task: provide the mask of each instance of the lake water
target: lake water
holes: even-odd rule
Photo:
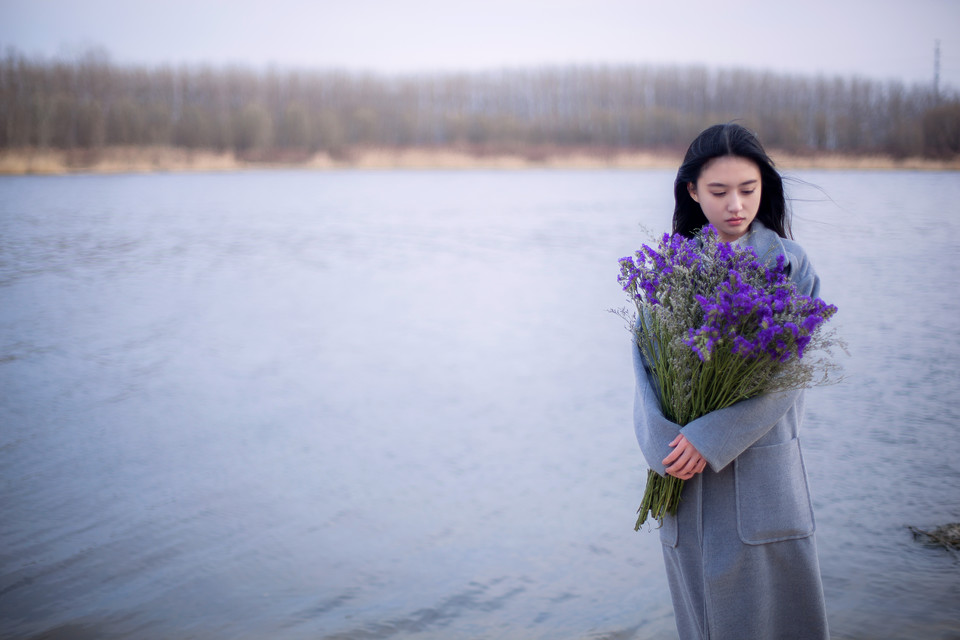
[[[633,389],[628,333],[609,309],[626,303],[616,281],[620,256],[669,226],[673,171],[372,172],[278,172],[0,178],[0,634],[5,638],[333,638],[649,639],[676,638],[657,532],[632,530],[645,472],[631,424]],[[841,307],[836,322],[850,346],[845,383],[810,391],[803,437],[815,508],[830,623],[835,638],[960,638],[960,558],[914,539],[906,525],[928,528],[960,520],[960,347],[958,286],[960,173],[802,172],[793,188],[796,234],[823,278],[822,296]]]

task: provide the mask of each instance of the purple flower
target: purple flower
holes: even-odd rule
[[[805,332],[810,333],[814,332],[815,330],[824,320],[821,316],[812,315],[805,318],[802,322],[802,326]]]
[[[785,362],[794,357],[801,357],[814,332],[836,312],[836,308],[821,300],[799,295],[787,275],[788,264],[784,256],[778,256],[772,264],[764,264],[751,247],[740,247],[718,241],[714,228],[706,227],[700,237],[688,239],[678,235],[664,234],[655,247],[644,245],[634,256],[622,258],[620,283],[637,304],[638,309],[659,305],[667,307],[668,313],[678,305],[687,310],[685,299],[697,305],[700,319],[690,326],[683,341],[703,363],[709,361],[718,349],[746,358],[767,358],[774,362]],[[704,288],[703,282],[713,283]]]

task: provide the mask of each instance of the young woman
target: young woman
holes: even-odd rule
[[[814,519],[798,434],[803,412],[803,391],[784,392],[755,397],[697,419],[682,427],[665,419],[660,412],[653,379],[634,343],[634,364],[636,376],[635,431],[647,464],[661,475],[670,474],[686,481],[677,516],[666,516],[660,534],[679,636],[683,639],[828,639],[823,593],[814,535]],[[708,223],[716,227],[722,240],[753,247],[760,256],[786,256],[790,277],[802,295],[818,296],[820,282],[801,246],[789,239],[790,229],[781,177],[754,134],[735,123],[709,127],[691,143],[675,180],[674,232],[689,237]]]

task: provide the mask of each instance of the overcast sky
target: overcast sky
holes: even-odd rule
[[[670,63],[758,69],[809,74],[839,75],[933,83],[935,40],[941,40],[941,86],[960,90],[960,0],[743,0],[664,0],[655,2],[615,0],[268,0],[0,0],[0,47],[12,47],[29,56],[67,57],[90,46],[104,47],[115,63],[240,64],[258,67],[339,68],[385,72],[492,69],[575,63]]]

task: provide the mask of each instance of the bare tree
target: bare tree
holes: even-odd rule
[[[417,74],[390,76],[323,71],[253,70],[241,67],[135,67],[115,65],[103,51],[86,52],[70,60],[31,60],[10,49],[0,61],[0,148],[32,147],[95,148],[105,145],[158,145],[252,152],[283,150],[343,154],[353,147],[435,147],[462,145],[478,148],[505,148],[532,153],[539,147],[613,149],[681,148],[704,127],[715,122],[737,120],[758,130],[771,147],[795,153],[837,152],[896,156],[958,154],[951,133],[958,128],[957,95],[924,86],[846,77],[810,77],[740,69],[639,65],[547,67],[495,72]]]

